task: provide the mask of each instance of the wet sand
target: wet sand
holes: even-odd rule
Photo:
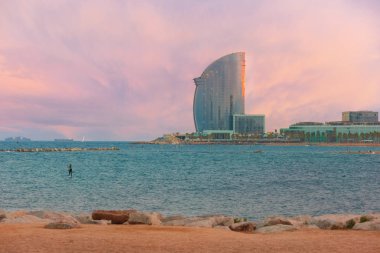
[[[292,232],[285,232],[270,234],[247,234],[216,229],[202,228],[170,227],[139,225],[130,226],[124,225],[82,225],[82,228],[66,230],[53,230],[43,228],[43,224],[0,224],[0,253],[27,252],[49,252],[53,253],[60,252],[70,253],[77,252],[177,252],[185,253],[204,252],[212,253],[231,252],[343,252],[380,252],[380,231],[331,230],[305,229]]]

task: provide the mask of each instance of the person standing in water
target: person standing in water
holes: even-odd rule
[[[73,173],[71,162],[68,166],[68,172],[70,177],[72,178],[72,171]]]

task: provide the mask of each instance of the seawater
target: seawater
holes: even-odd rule
[[[359,213],[380,211],[380,155],[360,154],[345,154],[340,152],[357,151],[380,150],[380,147],[342,147],[296,146],[224,145],[143,145],[124,142],[0,142],[0,149],[66,147],[119,147],[119,151],[59,152],[42,152],[34,153],[0,152],[0,208],[8,210],[25,209],[46,209],[79,212],[97,209],[134,209],[160,212],[166,215],[180,214],[185,215],[222,214],[259,219],[272,215],[295,215],[306,214],[315,215],[331,213]],[[68,177],[67,166],[70,162],[73,167],[73,178]]]

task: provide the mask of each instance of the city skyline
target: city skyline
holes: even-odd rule
[[[223,55],[241,51],[246,52],[246,71],[245,114],[266,114],[266,130],[273,131],[301,121],[331,121],[339,117],[342,111],[357,111],[361,110],[380,111],[380,71],[380,35],[378,31],[380,24],[380,2],[372,0],[357,1],[351,0],[309,1],[305,0],[265,1],[165,1],[99,1],[83,2],[58,0],[53,2],[41,1],[5,1],[0,3],[0,139],[12,136],[25,136],[35,140],[66,138],[93,140],[149,140],[170,132],[194,132],[193,113],[194,79],[211,62]]]

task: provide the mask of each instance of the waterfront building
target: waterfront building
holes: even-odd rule
[[[265,115],[252,115],[238,114],[234,114],[233,117],[233,132],[239,134],[248,134],[263,135],[265,132]]]
[[[375,122],[366,124],[364,123],[357,123],[342,121],[335,122],[328,122],[324,124],[316,122],[302,122],[291,125],[287,128],[280,129],[280,133],[288,139],[290,140],[294,140],[310,142],[380,142],[380,122]]]
[[[378,122],[378,112],[370,111],[345,111],[347,112],[342,112],[342,121],[348,122],[359,123],[374,123]]]
[[[244,114],[245,82],[245,52],[237,52],[222,57],[210,64],[204,71],[200,77],[194,79],[196,87],[193,106],[194,121],[197,133],[206,130],[233,130],[233,114]]]
[[[232,140],[232,137],[234,133],[232,130],[204,130],[202,133],[206,138],[214,141],[225,141]]]

